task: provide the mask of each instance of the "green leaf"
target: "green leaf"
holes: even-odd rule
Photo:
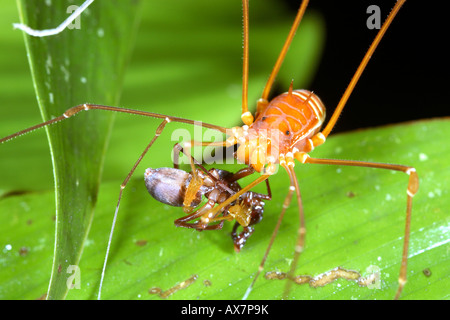
[[[159,204],[148,195],[141,177],[145,167],[171,166],[170,152],[177,136],[172,139],[172,131],[186,126],[171,123],[147,156],[124,192],[104,284],[103,299],[161,299],[147,292],[154,286],[166,290],[196,274],[198,278],[191,286],[176,293],[168,299],[240,299],[251,282],[263,255],[287,191],[288,176],[282,171],[271,179],[274,199],[266,204],[265,216],[240,254],[234,253],[230,236],[231,223],[221,231],[205,232],[174,228],[173,221],[182,215],[181,209]],[[228,1],[224,3],[205,1],[193,6],[191,2],[180,1],[168,8],[161,2],[145,4],[141,29],[137,39],[137,49],[126,77],[122,106],[184,117],[226,126],[239,125],[241,82],[241,11],[238,4]],[[306,247],[296,271],[300,274],[316,275],[340,266],[364,273],[368,266],[375,265],[381,268],[382,289],[376,290],[362,288],[352,282],[339,280],[323,288],[313,289],[306,286],[294,286],[292,297],[298,299],[391,299],[395,292],[400,261],[404,222],[407,176],[374,169],[296,165],[305,208],[307,232]],[[446,241],[449,228],[447,196],[448,120],[394,126],[331,136],[324,145],[313,152],[311,156],[398,163],[416,166],[422,185],[414,201],[408,280],[402,299],[430,298],[439,299],[447,297],[449,267]],[[5,192],[28,191],[11,195],[0,200],[1,225],[0,262],[4,271],[0,276],[0,297],[33,299],[45,295],[53,252],[54,214],[51,174],[42,134],[36,133],[0,146],[0,188]],[[81,271],[81,289],[69,290],[68,299],[94,299],[96,295],[110,227],[121,183],[140,153],[152,137],[159,121],[119,115],[116,121],[106,159],[96,212],[79,267]],[[250,7],[250,103],[258,98],[293,18],[286,18],[282,8],[254,3]],[[302,62],[299,57],[317,58],[323,40],[322,33],[323,26],[315,14],[304,21],[288,56],[297,57],[291,64],[284,64],[279,80],[284,90],[293,77],[297,87],[308,87],[308,79],[300,80],[299,65],[316,65],[318,61]],[[297,205],[292,203],[266,265],[266,271],[287,271],[292,256],[298,222]],[[9,79],[16,93],[0,95],[6,104],[17,106],[35,105],[26,85],[29,75],[13,77],[22,66],[23,49],[12,40],[15,35],[12,31],[7,37],[18,58],[11,59]],[[14,110],[0,110],[8,121],[0,129],[1,137],[40,121],[30,111],[14,114]],[[260,277],[249,299],[279,299],[285,281],[269,280]],[[422,274],[425,267],[431,270],[430,278]],[[224,165],[226,169],[234,171],[240,166]],[[350,190],[356,196],[348,197]]]
[[[148,290],[156,286],[165,291],[197,274],[197,280],[189,287],[174,294],[172,299],[241,299],[257,269],[266,248],[288,188],[288,177],[282,170],[270,180],[274,196],[272,201],[266,203],[264,218],[240,253],[234,252],[230,235],[231,222],[221,231],[201,232],[175,228],[172,221],[182,215],[181,209],[167,206],[150,199],[140,177],[135,178],[126,191],[117,225],[103,291],[104,299],[161,299],[156,295],[149,295]],[[376,169],[312,165],[297,165],[296,170],[302,192],[307,228],[306,245],[296,273],[315,276],[340,266],[366,275],[368,266],[377,266],[381,273],[381,289],[370,289],[342,279],[322,288],[314,289],[307,286],[294,286],[291,299],[393,299],[397,287],[403,242],[406,205],[406,188],[409,177],[405,174]],[[450,149],[447,139],[450,132],[449,120],[433,120],[335,135],[313,152],[312,157],[355,159],[412,165],[416,167],[421,183],[419,192],[414,199],[408,267],[408,281],[403,293],[402,299],[443,299],[448,297],[449,274],[448,238],[450,223],[448,216],[448,192],[447,183],[450,179],[450,171],[446,162]],[[82,264],[84,286],[79,290],[71,290],[72,298],[92,297],[98,280],[98,272],[104,252],[97,250],[105,245],[114,202],[117,197],[117,183],[102,184],[98,211],[93,224],[90,242],[84,253]],[[295,200],[287,212],[278,236],[266,264],[265,271],[287,271],[292,258],[298,223],[297,207]],[[285,281],[267,280],[261,276],[248,299],[280,299]],[[425,268],[431,270],[431,277],[424,274]],[[434,137],[433,142],[426,138],[428,134]]]
[[[47,120],[60,115],[70,107],[89,101],[105,104],[117,104],[123,79],[124,71],[136,25],[136,16],[139,7],[135,1],[108,1],[97,4],[85,12],[72,30],[67,29],[59,35],[42,38],[25,36],[25,40],[36,94],[43,119]],[[52,275],[48,295],[49,300],[64,298],[68,291],[66,270],[72,265],[78,266],[85,239],[91,224],[97,196],[107,139],[110,133],[112,114],[91,113],[83,115],[67,122],[47,128],[54,169],[56,196],[56,236]],[[71,13],[69,4],[63,1],[51,2],[39,2],[22,0],[18,2],[21,21],[35,29],[44,29],[55,27]]]
[[[145,101],[148,110],[212,122],[220,117],[222,125],[230,126],[239,123],[235,113],[227,109],[240,105],[241,85],[241,64],[237,63],[242,57],[241,12],[239,5],[229,2],[220,3],[220,7],[207,1],[198,4],[212,13],[205,16],[203,12],[183,1],[178,1],[177,5],[168,7],[160,3],[145,4],[141,31],[138,36],[138,49],[132,59],[132,65],[126,81],[125,106],[140,108]],[[0,187],[5,195],[39,192],[52,189],[49,162],[42,133],[37,132],[2,146]],[[251,22],[252,28],[250,52],[255,56],[251,60],[250,100],[256,101],[272,64],[284,39],[278,35],[287,31],[293,18],[284,20],[282,7],[256,5],[252,7]],[[119,185],[156,128],[157,122],[151,119],[141,119],[121,115],[113,135],[113,141],[109,150],[104,171],[104,182],[112,181],[117,190],[110,193],[113,198],[117,196]],[[24,67],[23,50],[11,30],[4,38],[11,39],[11,48],[15,48],[14,55],[3,60],[13,64],[4,79],[10,83],[12,78],[17,77],[13,87],[16,93],[8,95],[8,91],[0,97],[11,98],[3,104],[23,107],[19,113],[13,107],[1,111],[5,114],[0,119],[10,119],[0,127],[0,135],[4,136],[40,121],[32,113],[34,104],[30,86],[25,85],[29,80],[29,73]],[[299,85],[307,82],[308,75],[314,69],[322,42],[321,32],[322,26],[317,16],[311,15],[305,21],[290,52],[294,55],[302,58],[294,60],[297,66],[308,65],[304,72],[299,68],[289,68],[289,63],[285,64],[283,86],[287,88],[291,78],[295,78]],[[34,283],[45,283],[48,276],[48,259],[42,258],[42,266],[32,268],[39,271],[39,276],[28,270],[29,275],[38,277],[26,283],[33,283],[34,292],[27,286],[21,289],[16,287],[15,282],[3,286],[2,296],[35,298],[44,295],[46,286],[34,286]],[[165,143],[169,137],[170,131],[166,131],[147,159],[154,166],[170,165],[170,144]],[[95,270],[97,274],[95,281],[91,281],[92,292],[86,297],[93,298],[98,287],[101,266],[95,266],[83,255],[82,262],[86,259],[88,267],[81,266],[83,282],[87,270]],[[32,207],[34,217],[29,221],[34,227],[37,220],[47,221],[52,228],[54,212],[53,205],[44,206],[43,217],[38,217],[36,205]],[[100,96],[106,91],[112,94],[118,90],[108,88],[99,92],[100,98],[77,96],[77,100],[67,105],[74,105],[87,101],[113,105]],[[111,224],[113,208],[109,202],[105,221],[98,222],[107,230]],[[106,232],[93,246],[100,252],[104,253],[108,236]],[[36,240],[14,242],[10,234],[5,233],[3,243],[17,245],[25,242],[30,248]],[[10,30],[11,23],[18,20],[7,11],[3,11],[9,19],[4,19],[6,27],[1,30]],[[60,267],[57,263],[55,267],[64,280],[68,277],[66,265]],[[273,14],[278,14],[269,28],[261,18]],[[44,246],[48,253],[52,252],[52,237],[50,233]],[[82,124],[76,123],[80,136],[92,129],[80,128]],[[216,114],[204,112],[221,103],[225,107],[215,108]],[[14,210],[9,208],[5,219],[14,218]],[[80,46],[90,54],[98,47]],[[14,274],[5,274],[7,281],[14,279]],[[74,32],[83,31],[86,21],[82,14],[82,29]],[[267,42],[273,44],[274,50],[267,50]],[[90,245],[95,235],[91,235],[86,243]],[[77,57],[86,60],[86,52]],[[71,123],[85,114],[65,122]],[[26,169],[33,166],[33,175]],[[156,158],[155,154],[168,155]],[[75,222],[77,228],[83,223]],[[91,10],[98,4],[94,1]],[[107,46],[107,51],[116,51]],[[108,26],[113,29],[121,26]],[[111,33],[104,33],[105,38]],[[84,124],[91,128],[96,126]],[[53,24],[49,23],[42,28]]]
[[[149,295],[148,290],[154,286],[166,290],[196,274],[199,278],[190,286],[173,294],[174,299],[240,299],[250,283],[264,252],[287,190],[287,176],[281,172],[270,180],[274,196],[272,201],[266,203],[265,216],[240,254],[233,251],[230,235],[231,223],[220,231],[202,233],[174,227],[172,221],[182,215],[180,209],[160,204],[149,197],[140,178],[133,179],[124,196],[104,285],[103,297],[107,299],[160,299],[155,295]],[[392,299],[396,289],[402,247],[407,178],[405,174],[367,168],[303,165],[297,165],[296,169],[302,191],[307,230],[306,245],[298,267],[298,274],[317,275],[339,266],[364,273],[371,264],[381,269],[381,289],[369,289],[342,279],[322,288],[314,289],[307,286],[293,286],[292,299]],[[431,120],[336,135],[329,138],[325,145],[312,152],[315,157],[345,158],[415,165],[421,181],[420,189],[414,200],[407,282],[402,299],[443,299],[449,296],[447,289],[449,284],[448,235],[450,224],[448,216],[448,190],[446,186],[450,176],[450,171],[446,163],[450,149],[447,139],[450,130],[449,120]],[[40,277],[29,270],[43,270],[44,256],[51,257],[52,251],[45,248],[46,239],[50,238],[54,222],[46,208],[52,204],[51,192],[8,197],[1,202],[2,210],[12,213],[9,217],[2,216],[1,231],[12,247],[10,251],[3,250],[3,270],[16,270],[2,274],[3,282],[2,287],[17,293],[27,290],[31,291],[31,298],[39,296],[34,288],[39,282]],[[81,290],[70,290],[69,297],[79,299],[94,298],[103,257],[114,203],[117,197],[117,181],[102,184],[97,212],[81,264]],[[266,265],[266,271],[287,271],[292,254],[298,222],[296,204],[291,204]],[[250,299],[277,299],[281,297],[284,281],[267,280],[262,277],[257,281]],[[27,254],[22,256],[19,251],[21,247],[29,248]],[[431,142],[423,132],[435,136]],[[431,270],[431,277],[424,274],[425,268]],[[31,282],[35,291],[28,289]],[[36,214],[43,218],[35,221]]]

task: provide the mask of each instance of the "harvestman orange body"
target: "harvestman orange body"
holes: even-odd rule
[[[258,101],[255,117],[248,109],[247,93],[248,83],[248,65],[249,61],[248,46],[249,23],[248,0],[243,0],[244,42],[242,112],[240,117],[245,124],[241,127],[235,127],[230,129],[215,125],[202,123],[203,127],[219,131],[230,136],[226,141],[216,142],[192,141],[183,145],[186,150],[193,146],[228,146],[239,145],[235,158],[249,166],[248,173],[259,172],[260,176],[220,204],[211,209],[210,215],[214,216],[244,193],[276,173],[277,164],[284,168],[289,175],[290,185],[283,207],[256,275],[243,297],[248,297],[259,275],[262,271],[286,210],[289,206],[295,191],[298,204],[299,226],[293,261],[287,277],[293,280],[300,255],[303,249],[306,230],[300,192],[294,170],[295,160],[303,164],[325,164],[376,168],[400,171],[409,175],[407,190],[407,198],[405,232],[398,287],[394,299],[399,298],[406,282],[407,262],[412,204],[412,199],[418,190],[419,182],[416,170],[412,167],[400,165],[348,160],[324,159],[312,158],[307,154],[318,146],[323,144],[335,125],[348,99],[367,64],[397,13],[406,0],[398,0],[367,51],[325,128],[321,130],[325,117],[325,108],[318,96],[308,90],[293,90],[292,82],[288,92],[280,95],[269,102],[268,97],[274,81],[305,11],[309,1],[303,0],[301,4],[290,32],[267,82],[262,95]],[[169,122],[176,122],[199,125],[191,120],[148,112],[91,104],[84,104],[69,109],[61,116],[16,133],[0,140],[3,142],[38,128],[69,118],[83,110],[104,110],[121,112],[163,119],[151,141],[142,153],[121,185],[100,283],[99,298],[115,223],[123,191],[137,166]],[[283,296],[287,298],[292,281],[287,281]]]

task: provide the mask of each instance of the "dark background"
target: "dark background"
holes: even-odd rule
[[[449,77],[448,50],[445,43],[449,41],[448,10],[438,5],[445,2],[407,1],[391,25],[374,54],[355,89],[333,132],[347,131],[354,129],[450,115],[450,104],[447,97],[450,82]],[[326,102],[328,120],[362,58],[376,34],[377,30],[369,30],[365,24],[369,16],[366,12],[368,6],[375,4],[381,8],[381,23],[385,20],[396,1],[366,1],[362,0],[352,1],[313,1],[309,3],[309,10],[317,10],[324,16],[326,23],[326,42],[324,55],[315,78],[309,89],[315,92]],[[298,9],[301,0],[283,0],[294,16]]]

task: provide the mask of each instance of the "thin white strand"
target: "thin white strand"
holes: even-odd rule
[[[87,0],[78,8],[62,23],[57,27],[53,29],[37,30],[33,29],[26,25],[19,23],[14,23],[13,25],[14,29],[19,29],[27,33],[28,35],[36,37],[43,37],[55,35],[60,33],[71,23],[95,0]]]
[[[113,220],[109,238],[105,257],[100,280],[99,289],[97,299],[101,301],[101,295],[103,282],[106,269],[107,262],[111,245],[114,230],[118,214],[120,199],[119,202],[116,207]],[[121,192],[122,194],[122,189]],[[121,198],[121,193],[120,196]]]

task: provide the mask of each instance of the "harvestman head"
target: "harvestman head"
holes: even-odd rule
[[[269,102],[268,97],[274,81],[306,9],[309,1],[303,0],[297,14],[286,41],[277,60],[257,105],[255,116],[248,110],[247,90],[248,86],[248,31],[249,27],[248,0],[243,0],[244,42],[242,110],[241,118],[244,123],[243,127],[226,128],[211,124],[201,123],[204,127],[227,134],[229,138],[222,142],[192,141],[183,145],[187,150],[193,146],[228,146],[239,145],[235,155],[237,159],[248,165],[247,173],[260,172],[260,176],[220,204],[210,209],[207,214],[214,216],[246,192],[267,179],[276,172],[276,165],[283,167],[289,175],[290,183],[287,195],[283,203],[283,207],[257,272],[245,294],[244,299],[248,297],[264,266],[286,210],[289,206],[295,191],[298,205],[299,226],[293,261],[287,275],[287,279],[293,279],[300,255],[304,247],[304,239],[306,231],[300,192],[294,170],[295,160],[302,164],[325,164],[367,167],[400,171],[408,174],[406,217],[404,243],[399,276],[399,284],[394,298],[398,300],[406,282],[407,261],[412,205],[412,199],[418,190],[419,182],[415,169],[409,166],[359,161],[311,158],[308,153],[318,146],[324,143],[334,126],[362,73],[385,33],[406,0],[398,0],[362,60],[330,119],[323,130],[321,130],[325,117],[325,108],[318,96],[308,90],[294,90],[291,83],[289,90]],[[110,245],[123,191],[137,166],[169,122],[177,122],[195,125],[200,125],[191,120],[136,110],[91,104],[84,104],[69,109],[61,116],[13,134],[0,140],[1,143],[28,132],[71,117],[83,110],[103,110],[121,112],[163,119],[157,129],[154,137],[142,153],[121,185],[100,282],[98,298],[100,298]],[[287,299],[292,281],[286,281],[284,296]],[[92,1],[85,2],[88,6]]]

